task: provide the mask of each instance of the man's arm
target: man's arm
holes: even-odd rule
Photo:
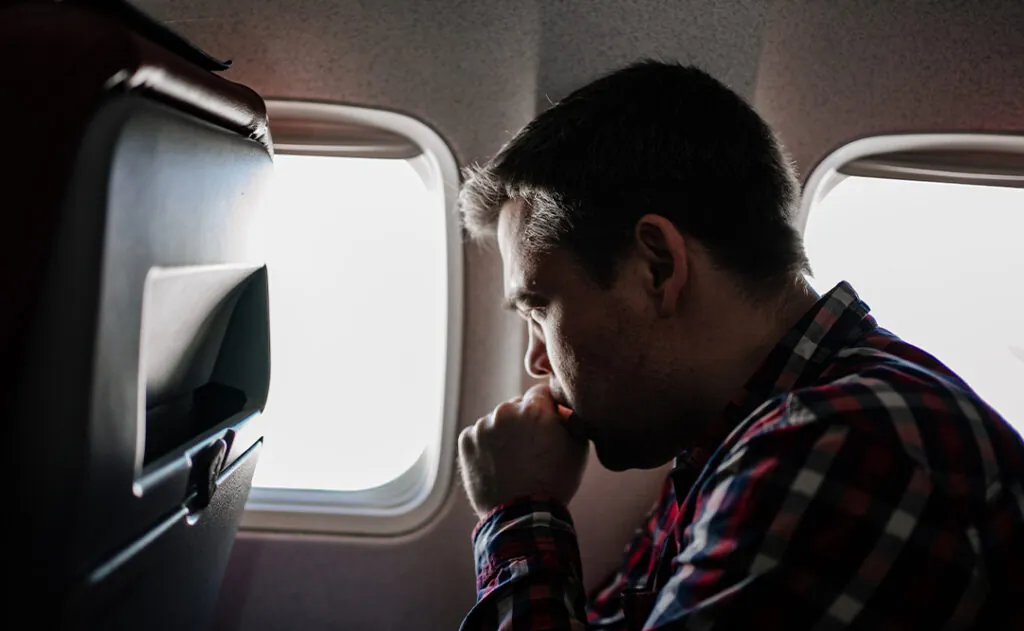
[[[577,492],[586,462],[588,443],[570,433],[547,385],[538,385],[516,398],[502,404],[459,434],[459,459],[463,485],[474,511],[482,518],[474,533],[474,549],[478,580],[478,603],[463,622],[466,631],[582,629],[586,626],[578,543],[566,505]]]
[[[526,498],[495,510],[481,521],[474,533],[478,603],[464,625],[463,629],[541,628],[539,620],[559,622],[553,628],[576,629],[586,620],[586,628],[613,631],[625,628],[620,596],[623,589],[649,574],[658,538],[671,535],[666,531],[666,502],[675,508],[671,481],[666,479],[660,496],[625,549],[622,565],[592,596],[584,609],[579,601],[583,589],[577,542],[570,515],[560,502],[539,498]],[[506,612],[506,620],[499,620],[498,611]]]
[[[490,631],[520,629],[541,630],[581,630],[586,628],[585,601],[577,540],[570,514],[560,502],[540,497],[518,499],[495,509],[481,521],[474,533],[474,548],[477,572],[477,603],[462,625],[463,631]]]
[[[794,399],[757,425],[765,429],[732,447],[700,489],[694,522],[684,531],[683,548],[673,564],[673,575],[660,594],[645,628],[660,631],[670,629],[843,628],[856,621],[865,627],[938,628],[968,626],[985,592],[976,554],[961,514],[933,485],[930,476],[902,450],[882,414],[904,414],[900,422],[914,422],[908,410],[856,409],[846,397],[833,398],[832,419],[818,418]],[[873,423],[847,422],[856,417]]]

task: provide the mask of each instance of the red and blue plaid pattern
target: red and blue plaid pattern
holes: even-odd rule
[[[955,375],[935,359],[878,327],[850,286],[844,282],[828,293],[781,341],[701,445],[680,455],[659,500],[626,550],[623,566],[588,603],[583,593],[578,548],[571,518],[564,506],[541,498],[522,498],[491,512],[474,531],[479,600],[464,622],[463,630],[646,629],[902,629],[945,628],[1024,629],[1024,444],[1019,436]]]

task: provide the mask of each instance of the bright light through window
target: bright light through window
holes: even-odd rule
[[[805,240],[817,291],[826,291],[843,279],[850,282],[872,310],[880,325],[927,351],[958,373],[973,389],[1019,431],[1024,433],[1024,206],[1024,190],[1019,189],[857,177],[847,177],[809,212]]]
[[[447,301],[445,216],[439,186],[427,187],[411,163],[405,160],[278,155],[267,237],[272,347],[272,382],[265,414],[265,444],[253,486],[261,487],[345,491],[369,489],[385,484],[409,469],[440,432],[444,392]]]

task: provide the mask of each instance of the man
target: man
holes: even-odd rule
[[[937,360],[879,327],[846,282],[820,297],[803,280],[808,267],[799,234],[789,224],[798,196],[798,184],[771,130],[743,100],[697,68],[643,61],[580,88],[525,127],[486,165],[469,171],[461,197],[463,222],[471,236],[497,236],[508,304],[525,319],[530,332],[525,368],[545,383],[502,405],[460,434],[459,454],[464,486],[481,521],[474,533],[479,601],[464,621],[464,629],[609,629],[1024,628],[1024,447],[1020,438],[965,383]],[[609,469],[652,468],[676,460],[660,499],[630,546],[620,572],[587,602],[573,524],[566,507],[582,477],[589,441]]]

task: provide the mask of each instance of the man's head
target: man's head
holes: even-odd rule
[[[505,268],[505,288],[509,304],[529,321],[530,341],[525,363],[532,376],[548,379],[561,402],[575,410],[604,465],[614,469],[659,466],[702,430],[720,408],[728,369],[716,361],[732,339],[742,339],[746,332],[727,325],[739,301],[753,310],[769,308],[807,265],[800,238],[789,222],[798,194],[796,179],[770,129],[741,98],[698,69],[643,61],[582,87],[527,125],[487,165],[469,170],[460,198],[464,224],[473,237],[497,236]]]

